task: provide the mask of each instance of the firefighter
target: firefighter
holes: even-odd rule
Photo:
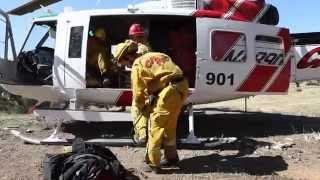
[[[130,26],[128,34],[130,39],[137,43],[138,45],[138,49],[137,53],[141,55],[152,51],[150,46],[148,42],[147,43],[147,38],[146,34],[142,25],[138,23],[135,23]],[[134,113],[139,111],[135,110],[134,110],[136,106],[135,106],[133,101],[132,109],[134,133],[135,131],[134,137],[135,143],[138,145],[145,145],[147,141],[147,123],[148,117],[144,116],[140,116]]]
[[[131,78],[133,97],[133,115],[137,115],[146,119],[149,118],[148,125],[148,140],[146,148],[146,165],[144,170],[147,172],[153,172],[157,173],[161,170],[160,166],[164,166],[177,164],[179,160],[176,148],[176,129],[178,116],[187,97],[188,93],[188,83],[179,67],[173,63],[170,57],[165,54],[156,52],[150,52],[143,55],[137,53],[138,49],[138,44],[131,40],[128,40],[123,43],[118,44],[115,53],[115,57],[119,64],[130,66],[132,66]],[[164,160],[160,162],[161,156],[160,148],[164,147]]]
[[[101,85],[101,83],[103,87],[108,87],[111,85],[111,81],[110,74],[112,71],[113,65],[111,61],[111,57],[109,52],[107,51],[106,34],[105,30],[102,28],[98,28],[95,32],[93,37],[89,38],[87,48],[88,48],[87,53],[87,69],[88,75],[95,79],[99,81],[97,86]]]
[[[146,34],[142,25],[138,23],[135,23],[130,26],[128,34],[130,39],[138,43],[138,53],[140,54],[144,54],[148,52],[152,51],[150,46],[147,40],[147,38]]]

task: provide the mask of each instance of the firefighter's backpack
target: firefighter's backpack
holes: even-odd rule
[[[124,179],[127,173],[127,172],[113,153],[108,149],[97,145],[84,143],[81,139],[76,139],[72,145],[72,152],[60,154],[52,155],[46,155],[44,162],[44,179],[47,180],[101,180],[106,179],[110,180],[117,179]]]

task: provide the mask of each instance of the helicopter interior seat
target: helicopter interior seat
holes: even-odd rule
[[[52,85],[52,69],[54,57],[54,49],[47,47],[43,46],[45,47],[38,47],[34,50],[21,52],[18,57],[18,61],[17,70],[19,78],[26,83],[30,84],[39,85]]]
[[[245,21],[250,22],[254,20],[256,16],[258,16],[261,11],[266,7],[268,8],[261,16],[258,22],[263,24],[267,24],[274,25],[278,24],[279,18],[279,16],[277,8],[272,5],[266,5],[265,0],[249,1],[244,1],[240,6],[236,7],[235,6],[236,0],[211,0],[210,3],[205,6],[204,9],[197,10],[194,14],[197,17],[202,17],[223,18],[233,7],[237,10],[228,18],[232,20],[243,21]]]

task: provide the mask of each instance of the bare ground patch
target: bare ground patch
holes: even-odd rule
[[[165,174],[157,175],[142,173],[140,169],[144,155],[144,148],[122,147],[110,147],[126,168],[132,168],[135,174],[142,179],[268,179],[320,179],[320,133],[320,111],[320,86],[307,86],[303,83],[301,92],[296,91],[295,86],[291,88],[288,96],[259,96],[248,99],[248,112],[244,112],[244,99],[196,106],[195,116],[196,122],[196,135],[200,137],[238,137],[237,141],[230,144],[226,144],[212,149],[191,149],[183,148],[179,150],[180,160],[180,169],[167,169]],[[4,127],[16,128],[27,134],[27,129],[30,136],[45,137],[53,130],[44,130],[40,124],[31,115],[14,115],[0,114],[0,180],[10,179],[42,179],[42,161],[45,153],[58,153],[63,151],[64,146],[40,146],[24,144],[21,140],[14,137]],[[178,135],[184,138],[187,134],[187,121],[182,117],[179,124]],[[103,126],[90,124],[81,128],[88,129],[93,129],[97,132],[110,129],[110,124]],[[112,134],[123,136],[122,129],[128,131],[129,126],[125,124],[119,124],[112,128],[117,130]],[[68,130],[73,130],[71,125]]]

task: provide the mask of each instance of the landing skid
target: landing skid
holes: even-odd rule
[[[212,148],[237,141],[238,139],[234,137],[230,137],[232,138],[202,138],[198,139],[198,143],[184,143],[188,140],[186,139],[181,139],[177,141],[177,146],[180,148]],[[11,134],[19,138],[25,142],[29,144],[40,145],[70,145],[72,141],[65,139],[66,138],[57,137],[54,133],[47,138],[43,139],[39,139],[26,136],[21,134],[19,131],[15,130],[11,130]],[[99,144],[109,146],[130,146],[134,147],[137,146],[132,139],[122,139],[118,138],[120,139],[91,139],[84,141],[86,142],[95,144]]]
[[[66,138],[60,136],[61,126],[63,121],[59,120],[57,126],[54,130],[53,133],[51,133],[49,137],[43,139],[28,137],[24,135],[20,134],[22,133],[16,130],[12,130],[9,132],[15,136],[21,139],[25,142],[31,144],[39,145],[41,144],[45,144],[49,145],[50,144],[55,144],[59,145],[68,144],[71,142],[66,139]]]
[[[39,145],[41,144],[41,140],[39,139],[27,137],[21,134],[22,133],[16,130],[10,130],[10,133],[17,137],[21,139],[25,142],[30,144],[34,144]]]
[[[132,121],[131,116],[129,112],[104,112],[76,110],[40,110],[36,109],[34,112],[35,116],[43,119],[46,121],[58,121],[57,126],[52,134],[48,138],[42,139],[37,139],[28,137],[23,135],[19,132],[15,130],[12,130],[11,133],[17,137],[31,144],[56,144],[54,145],[70,144],[71,140],[66,138],[60,134],[61,130],[61,126],[64,121],[69,121],[74,120],[90,122],[128,122]],[[210,148],[222,145],[222,144],[235,142],[238,138],[196,138],[194,131],[194,118],[192,105],[188,105],[189,119],[189,135],[184,139],[177,139],[177,147],[203,147]],[[118,139],[90,139],[86,141],[90,143],[101,144],[111,146],[137,146],[132,139]]]
[[[16,130],[10,130],[11,134],[19,138],[25,142],[25,143],[37,145],[60,145],[71,144],[66,139],[62,138],[60,138],[54,135],[50,135],[50,136],[44,139],[35,138],[22,135],[22,133]]]

